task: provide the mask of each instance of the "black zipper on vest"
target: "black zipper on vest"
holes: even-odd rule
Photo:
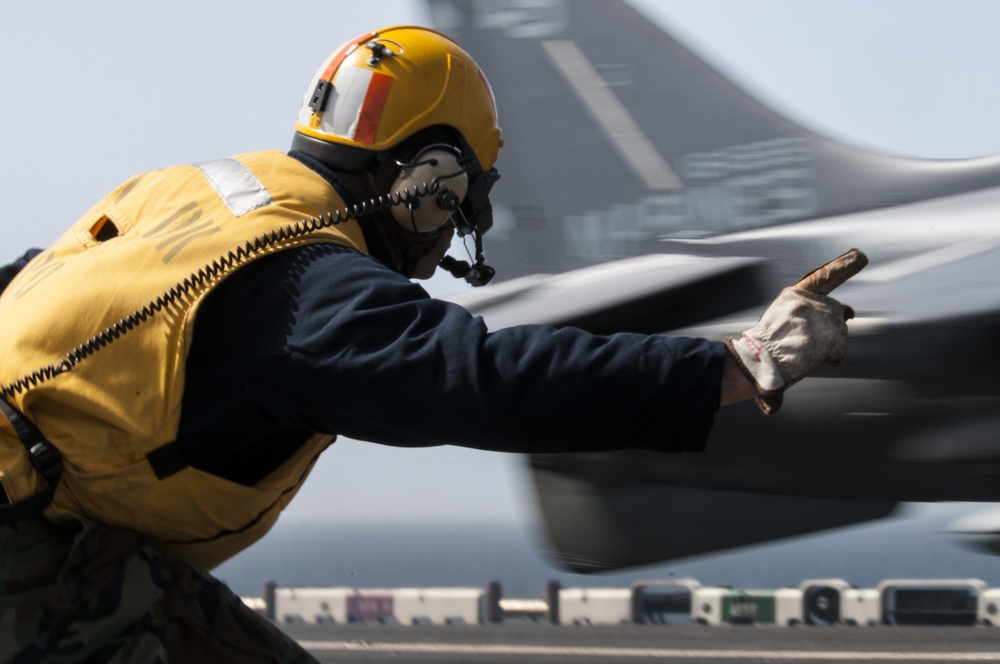
[[[379,211],[397,204],[404,204],[436,192],[440,184],[433,182],[416,186],[408,190],[388,194],[317,217],[307,218],[256,237],[220,256],[146,304],[68,352],[61,362],[44,366],[0,388],[0,411],[10,422],[36,470],[45,478],[47,485],[41,491],[13,504],[7,495],[0,495],[0,524],[6,524],[38,516],[51,503],[63,470],[62,458],[58,449],[48,441],[34,423],[12,405],[10,398],[70,370],[78,364],[172,304],[199,292],[211,281],[239,267],[258,255],[281,244]],[[0,485],[0,494],[6,494]]]

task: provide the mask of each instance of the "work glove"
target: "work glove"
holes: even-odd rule
[[[835,366],[844,360],[847,353],[847,321],[855,316],[853,309],[828,296],[831,291],[864,268],[868,261],[866,256],[856,248],[851,250],[807,275],[794,285],[785,289],[767,309],[753,328],[743,332],[739,339],[727,338],[726,345],[738,364],[758,389],[757,404],[765,414],[770,415],[780,410],[784,391],[825,363]]]

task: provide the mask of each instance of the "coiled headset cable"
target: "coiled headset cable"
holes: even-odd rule
[[[264,233],[234,248],[210,262],[144,305],[70,350],[61,361],[44,366],[0,387],[0,397],[9,402],[15,394],[20,394],[74,368],[78,364],[163,310],[177,302],[201,292],[209,283],[241,266],[257,256],[283,243],[375,213],[397,205],[406,205],[426,196],[436,195],[441,185],[437,180],[378,196],[367,201],[315,217],[310,217]]]

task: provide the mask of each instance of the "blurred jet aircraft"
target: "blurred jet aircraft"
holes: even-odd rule
[[[538,503],[557,561],[574,572],[607,570],[687,556],[882,518],[902,501],[1000,501],[1000,220],[1000,159],[918,160],[871,153],[826,139],[788,120],[754,100],[627,4],[611,0],[534,0],[530,2],[430,0],[434,23],[467,47],[488,74],[498,100],[506,142],[501,159],[503,179],[494,192],[495,225],[487,237],[487,256],[497,269],[499,283],[454,298],[495,328],[521,323],[575,325],[600,333],[639,331],[724,338],[748,328],[782,287],[851,247],[859,247],[872,259],[869,268],[833,294],[856,309],[847,363],[804,381],[787,395],[782,413],[765,419],[751,403],[720,410],[707,453],[696,455],[660,455],[640,452],[529,457]],[[978,522],[972,535],[1000,547],[1000,514]]]

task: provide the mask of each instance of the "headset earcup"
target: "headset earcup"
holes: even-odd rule
[[[464,198],[468,189],[468,176],[453,151],[439,147],[432,147],[417,154],[412,161],[416,166],[404,168],[389,190],[394,193],[410,194],[415,191],[423,192],[437,179],[441,184],[437,194],[428,195],[415,200],[415,204],[400,204],[392,207],[393,218],[405,229],[422,233],[433,232],[445,224]]]

